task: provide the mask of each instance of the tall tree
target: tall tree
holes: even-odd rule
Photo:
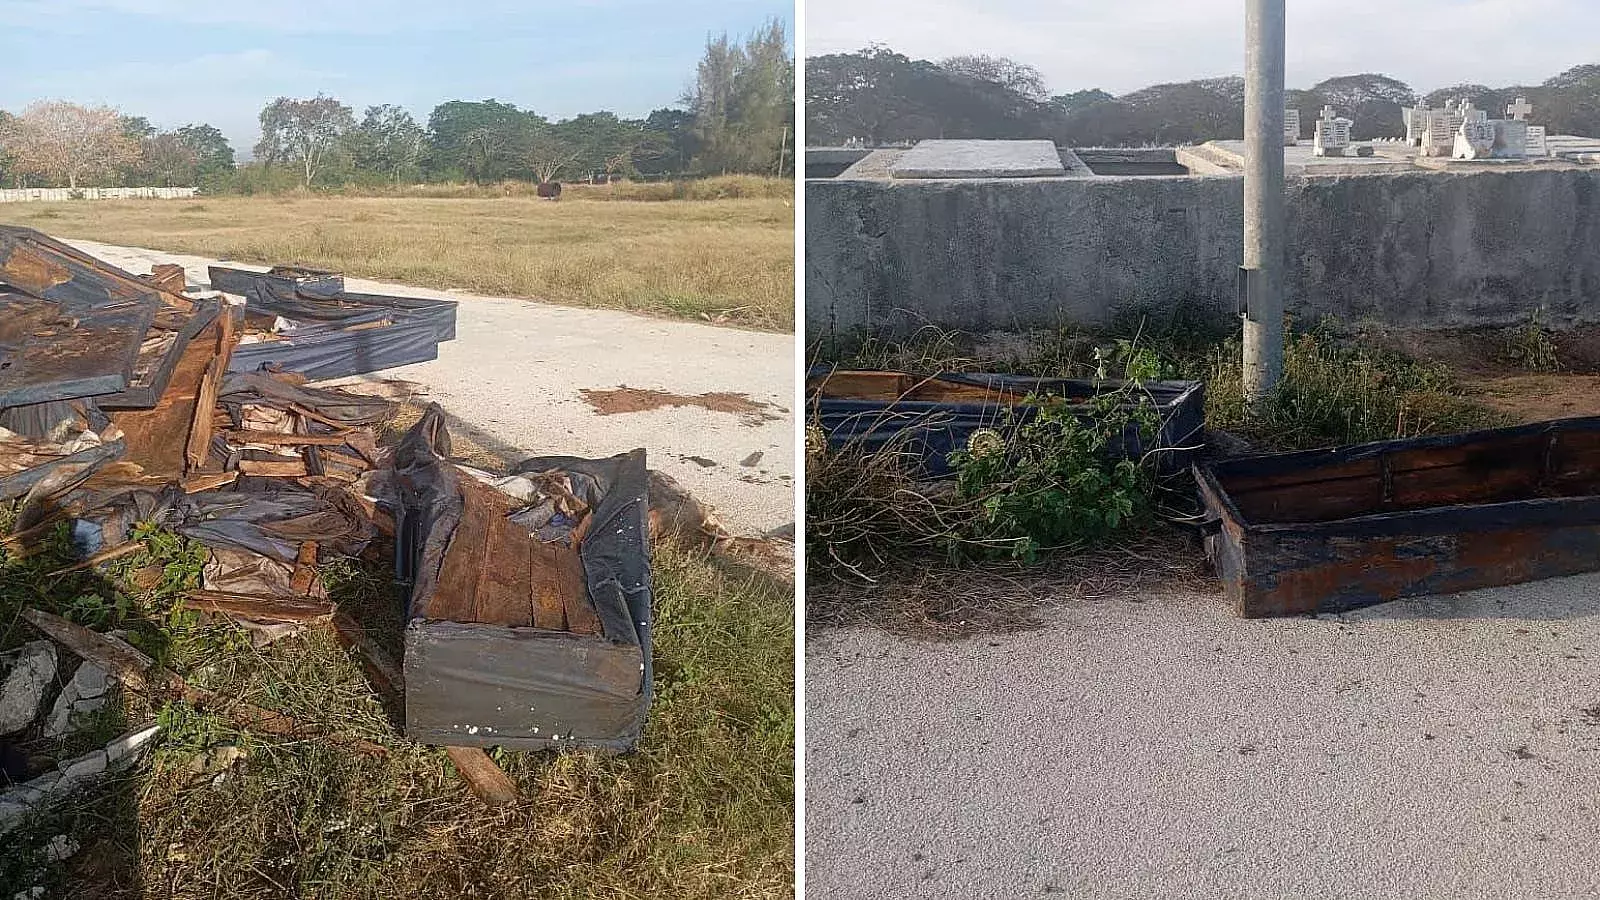
[[[783,24],[774,18],[748,37],[743,45],[736,45],[724,34],[709,40],[697,69],[695,82],[683,99],[694,117],[694,134],[699,147],[698,165],[705,172],[774,172],[786,165],[781,155],[793,134],[794,106],[793,102],[794,66]]]
[[[86,107],[62,101],[41,101],[30,105],[18,116],[12,118],[0,139],[0,144],[18,172],[37,175],[76,189],[82,181],[104,178],[139,158],[139,146],[124,130],[117,110],[106,106]]]
[[[529,145],[536,129],[544,123],[544,119],[512,104],[489,99],[484,101],[450,101],[437,105],[429,115],[428,130],[431,136],[432,154],[430,169],[437,174],[455,172],[479,183],[528,174]]]
[[[1004,57],[979,54],[954,56],[940,61],[939,67],[945,71],[997,85],[1036,103],[1041,103],[1049,99],[1049,93],[1042,75],[1035,67]]]
[[[299,99],[280,97],[268,104],[260,113],[261,139],[255,147],[255,156],[268,165],[295,164],[301,169],[303,186],[309,187],[338,150],[344,137],[355,125],[350,107],[333,98],[319,94],[315,98]]]
[[[224,135],[215,127],[204,123],[184,125],[176,130],[178,137],[196,156],[196,178],[202,184],[212,183],[232,175],[236,167],[234,150]]]
[[[644,122],[641,137],[634,150],[632,167],[637,173],[651,175],[675,174],[686,171],[697,147],[693,127],[694,116],[689,111],[675,108],[661,108],[651,112]]]
[[[159,132],[142,142],[143,170],[159,187],[194,186],[197,179],[199,158],[194,149],[188,145],[178,132]]]
[[[1359,140],[1381,137],[1400,137],[1404,135],[1403,107],[1416,105],[1418,97],[1408,85],[1396,79],[1376,73],[1363,73],[1330,78],[1312,86],[1301,98],[1318,104],[1312,108],[1299,108],[1304,128],[1311,129],[1310,123],[1319,118],[1324,105],[1332,106],[1338,113],[1353,120],[1352,136]]]
[[[425,131],[406,110],[398,106],[386,104],[367,107],[360,123],[350,135],[352,155],[358,169],[382,174],[396,183],[417,173],[426,138]]]

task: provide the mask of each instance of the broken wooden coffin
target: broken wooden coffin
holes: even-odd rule
[[[403,585],[409,583],[403,662],[407,736],[431,745],[626,751],[637,743],[651,696],[651,591],[647,539],[647,476],[643,449],[603,460],[556,457],[528,460],[500,479],[451,463],[442,411],[434,404],[396,449],[395,468],[400,505],[396,557]]]
[[[1448,436],[1397,440],[1319,450],[1233,458],[1196,465],[1194,472],[1207,517],[1206,549],[1239,616],[1256,617],[1343,611],[1408,596],[1449,593],[1600,570],[1600,417],[1561,420]]]
[[[1039,409],[1029,397],[1054,397],[1063,399],[1083,415],[1089,414],[1095,397],[1129,387],[1125,381],[1046,378],[990,373],[937,373],[927,376],[902,372],[815,368],[807,375],[808,421],[821,428],[830,448],[857,447],[870,453],[892,446],[919,460],[924,475],[940,478],[951,473],[949,454],[967,447],[975,432],[992,428],[1005,437],[1035,418]],[[1151,381],[1138,383],[1136,392],[1152,402],[1160,423],[1156,438],[1147,446],[1132,426],[1124,435],[1117,452],[1132,459],[1158,449],[1157,463],[1162,472],[1179,471],[1188,466],[1204,423],[1203,385],[1189,381]]]
[[[114,267],[33,229],[0,225],[0,409],[95,396],[103,408],[144,408],[155,404],[189,341],[218,316],[219,303],[194,301]]]
[[[324,380],[371,372],[438,358],[438,344],[455,338],[456,305],[454,301],[346,292],[339,273],[291,267],[279,267],[260,273],[216,266],[209,269],[212,288],[246,298],[247,334],[232,359],[232,371],[249,372],[268,365],[299,373],[311,380]]]

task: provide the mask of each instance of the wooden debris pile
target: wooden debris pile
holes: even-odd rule
[[[261,274],[213,270],[213,278],[247,298],[241,305],[216,291],[187,292],[182,268],[160,267],[146,277],[124,272],[35,231],[0,226],[0,500],[19,505],[16,521],[0,545],[13,558],[41,552],[67,522],[78,561],[53,574],[94,567],[145,549],[140,525],[156,523],[207,548],[199,586],[179,601],[191,609],[240,624],[262,643],[311,627],[328,627],[362,658],[380,691],[406,691],[409,737],[444,746],[472,789],[491,804],[514,800],[514,788],[478,746],[629,748],[637,739],[650,696],[646,472],[641,451],[611,460],[551,458],[500,477],[451,463],[437,407],[412,432],[409,470],[396,462],[407,450],[380,446],[376,434],[416,386],[366,381],[360,391],[312,384],[335,374],[370,371],[426,356],[454,332],[454,303],[348,294],[335,275],[283,269]],[[285,716],[200,689],[104,635],[32,609],[25,620],[56,642],[107,671],[131,691],[218,709],[248,729],[297,737],[317,736],[365,754],[383,751],[369,742],[317,733]],[[403,666],[374,644],[355,620],[335,609],[319,576],[322,564],[379,552],[394,540],[398,576],[409,578],[411,631]],[[540,714],[515,723],[502,716],[512,700]],[[495,659],[484,659],[474,641],[498,630],[509,642],[488,636]]]

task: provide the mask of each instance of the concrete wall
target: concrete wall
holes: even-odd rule
[[[1098,323],[1125,306],[1160,308],[1188,300],[1231,315],[1241,249],[1243,180],[1236,176],[943,181],[908,184],[882,180],[815,180],[805,182],[806,338],[867,330],[901,336],[926,323],[972,331],[1029,329],[1067,322]],[[1514,322],[1543,307],[1550,321],[1600,321],[1600,171],[1567,168],[1505,172],[1380,174],[1299,178],[1289,182],[1288,310],[1307,321],[1326,314],[1413,327],[1441,327]]]
[[[67,188],[0,189],[0,202],[53,202],[77,199],[180,199],[197,196],[197,187],[154,187],[102,188],[86,187],[74,190]]]

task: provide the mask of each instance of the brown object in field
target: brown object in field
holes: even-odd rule
[[[187,288],[187,282],[184,268],[177,264],[156,264],[152,266],[151,273],[147,278],[150,283],[160,290],[175,294],[182,294]]]
[[[30,608],[21,613],[22,617],[36,628],[83,659],[93,661],[110,672],[130,690],[159,699],[180,699],[196,707],[225,715],[241,728],[297,739],[319,739],[371,756],[386,756],[386,748],[363,739],[332,733],[306,725],[288,716],[201,688],[193,687],[177,674],[154,664],[150,658],[129,646],[52,614]]]
[[[542,542],[508,519],[513,501],[498,491],[464,474],[458,480],[463,502],[461,517],[451,536],[439,574],[438,588],[425,614],[435,620],[536,627],[585,634],[601,634],[600,621],[589,600],[582,561],[578,549]]]
[[[124,432],[127,459],[139,463],[147,473],[157,477],[176,480],[185,474],[188,459],[185,435],[190,435],[200,408],[198,402],[206,375],[216,356],[223,315],[219,317],[193,338],[178,359],[166,390],[150,409],[119,410],[110,414],[111,421]],[[212,407],[204,407],[205,421],[210,422]]]
[[[231,444],[239,445],[256,444],[275,446],[343,446],[351,435],[347,432],[324,435],[292,434],[239,429],[227,431],[226,436]]]
[[[198,473],[187,476],[181,482],[181,489],[186,493],[196,493],[213,489],[231,484],[236,481],[240,473],[236,470],[217,473]]]
[[[329,602],[252,595],[210,590],[194,590],[187,593],[182,602],[185,607],[193,609],[261,622],[314,623],[331,620],[335,609]]]
[[[1407,596],[1451,593],[1600,570],[1600,417],[1563,420],[1449,436],[1399,440],[1305,452],[1230,458],[1196,466],[1196,480],[1209,520],[1206,549],[1238,614],[1247,617],[1342,611]]]
[[[807,394],[829,399],[848,399],[890,402],[901,401],[1013,405],[1021,403],[1025,398],[1022,394],[937,378],[894,371],[854,370],[835,370],[807,381]]]
[[[301,544],[290,581],[290,588],[295,594],[302,595],[309,594],[317,576],[316,564],[317,560],[317,543],[313,541],[306,541]]]
[[[188,472],[195,472],[205,469],[209,460],[214,415],[222,380],[226,374],[233,349],[237,342],[236,327],[237,316],[230,305],[224,305],[219,312],[215,354],[208,365],[199,387],[185,454]]]
[[[474,746],[446,746],[445,753],[450,759],[474,796],[492,807],[517,803],[517,787],[490,755]]]
[[[447,755],[474,795],[492,808],[512,803],[517,800],[516,786],[483,749],[453,746],[445,748]]]
[[[237,469],[240,474],[270,477],[300,477],[308,475],[308,471],[304,460],[262,460],[242,459],[237,462]]]

